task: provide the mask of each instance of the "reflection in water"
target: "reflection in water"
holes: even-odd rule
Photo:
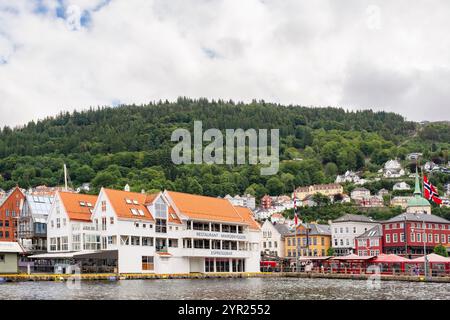
[[[115,282],[82,282],[79,289],[69,288],[65,282],[36,282],[6,283],[0,284],[0,299],[85,299],[89,300],[106,299],[134,300],[145,299],[156,300],[177,299],[221,299],[225,300],[235,299],[275,300],[298,299],[399,299],[441,299],[448,300],[450,296],[450,284],[440,283],[422,283],[387,281],[381,282],[380,287],[369,287],[367,281],[353,280],[310,279],[281,278],[252,278],[248,279],[202,279],[184,280],[180,279],[156,280],[126,280]]]

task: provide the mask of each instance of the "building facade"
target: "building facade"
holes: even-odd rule
[[[168,191],[150,195],[102,188],[92,216],[95,225],[98,220],[100,225],[101,250],[118,252],[118,273],[160,273],[257,272],[260,267],[260,255],[261,229],[254,219],[250,209],[242,207],[234,207],[228,200]]]
[[[9,241],[8,242],[0,241],[0,274],[19,273],[19,255],[23,253],[23,250],[17,242],[13,242]]]
[[[377,225],[360,235],[355,238],[355,251],[357,255],[362,256],[377,256],[383,252],[383,230],[381,225]]]
[[[371,229],[379,223],[368,217],[361,215],[346,214],[342,217],[335,220],[331,223],[332,246],[334,249],[336,256],[342,256],[350,254],[355,252],[355,238],[361,235]]]
[[[290,233],[289,227],[287,224],[270,222],[268,219],[263,224],[261,228],[262,234],[261,249],[261,253],[264,255],[283,258],[285,257],[285,244],[284,237]]]
[[[19,189],[21,188],[16,187],[7,194],[3,199],[3,201],[0,205],[0,241],[4,241],[11,242],[17,241],[17,230],[18,222],[20,214],[24,201],[25,197],[24,193]]]
[[[331,246],[331,235],[330,226],[326,225],[321,225],[314,223],[310,223],[306,224],[300,224],[297,228],[296,233],[293,231],[284,236],[285,246],[285,257],[291,259],[304,256],[326,256],[328,250]]]
[[[24,204],[21,211],[19,220],[18,235],[19,242],[27,253],[31,253],[33,254],[43,252],[47,252],[47,221],[53,202],[54,196],[50,195],[39,195],[26,194]]]
[[[320,193],[326,196],[331,197],[338,194],[342,194],[344,190],[343,189],[342,185],[335,183],[334,184],[330,184],[314,185],[304,187],[300,187],[295,190],[295,195],[297,199],[302,200],[308,196]]]

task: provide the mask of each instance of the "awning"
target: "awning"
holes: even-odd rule
[[[374,258],[371,262],[378,263],[398,263],[411,262],[411,260],[394,254],[380,254],[380,255]]]
[[[313,256],[309,257],[307,256],[303,256],[298,258],[299,261],[322,261],[327,260],[331,258],[331,256]]]
[[[29,256],[29,258],[34,259],[58,259],[73,258],[73,257],[76,252],[60,252],[56,253],[52,253],[40,254]]]
[[[444,257],[433,253],[427,255],[427,262],[434,263],[450,263],[450,258]],[[424,258],[425,257],[421,256],[410,261],[413,262],[424,262]]]
[[[103,251],[93,251],[77,252],[72,256],[76,259],[118,259],[118,250],[105,250]]]
[[[375,256],[360,256],[353,254],[349,254],[351,255],[344,256],[340,256],[332,258],[332,260],[349,261],[367,260],[371,259]]]

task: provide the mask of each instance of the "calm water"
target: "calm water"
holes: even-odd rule
[[[304,279],[284,278],[252,278],[248,279],[198,279],[188,280],[180,279],[158,280],[126,280],[115,282],[82,282],[79,289],[70,289],[66,283],[56,282],[38,282],[4,283],[0,284],[0,299],[118,299],[123,300],[144,299],[157,300],[170,299],[245,299],[268,300],[305,299],[414,299],[450,299],[450,284],[431,283],[381,282],[381,288],[369,288],[366,281],[355,280]]]

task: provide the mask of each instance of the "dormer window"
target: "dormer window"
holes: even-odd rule
[[[125,200],[127,204],[132,204],[132,201],[129,199],[127,199]]]
[[[133,200],[133,204],[138,205],[139,204],[137,200]]]
[[[80,206],[84,207],[85,206],[86,206],[85,202],[81,201],[80,202]]]
[[[143,210],[141,209],[138,210],[139,215],[144,216],[145,215]]]
[[[131,211],[133,215],[139,215],[138,211],[136,209],[132,208]]]

